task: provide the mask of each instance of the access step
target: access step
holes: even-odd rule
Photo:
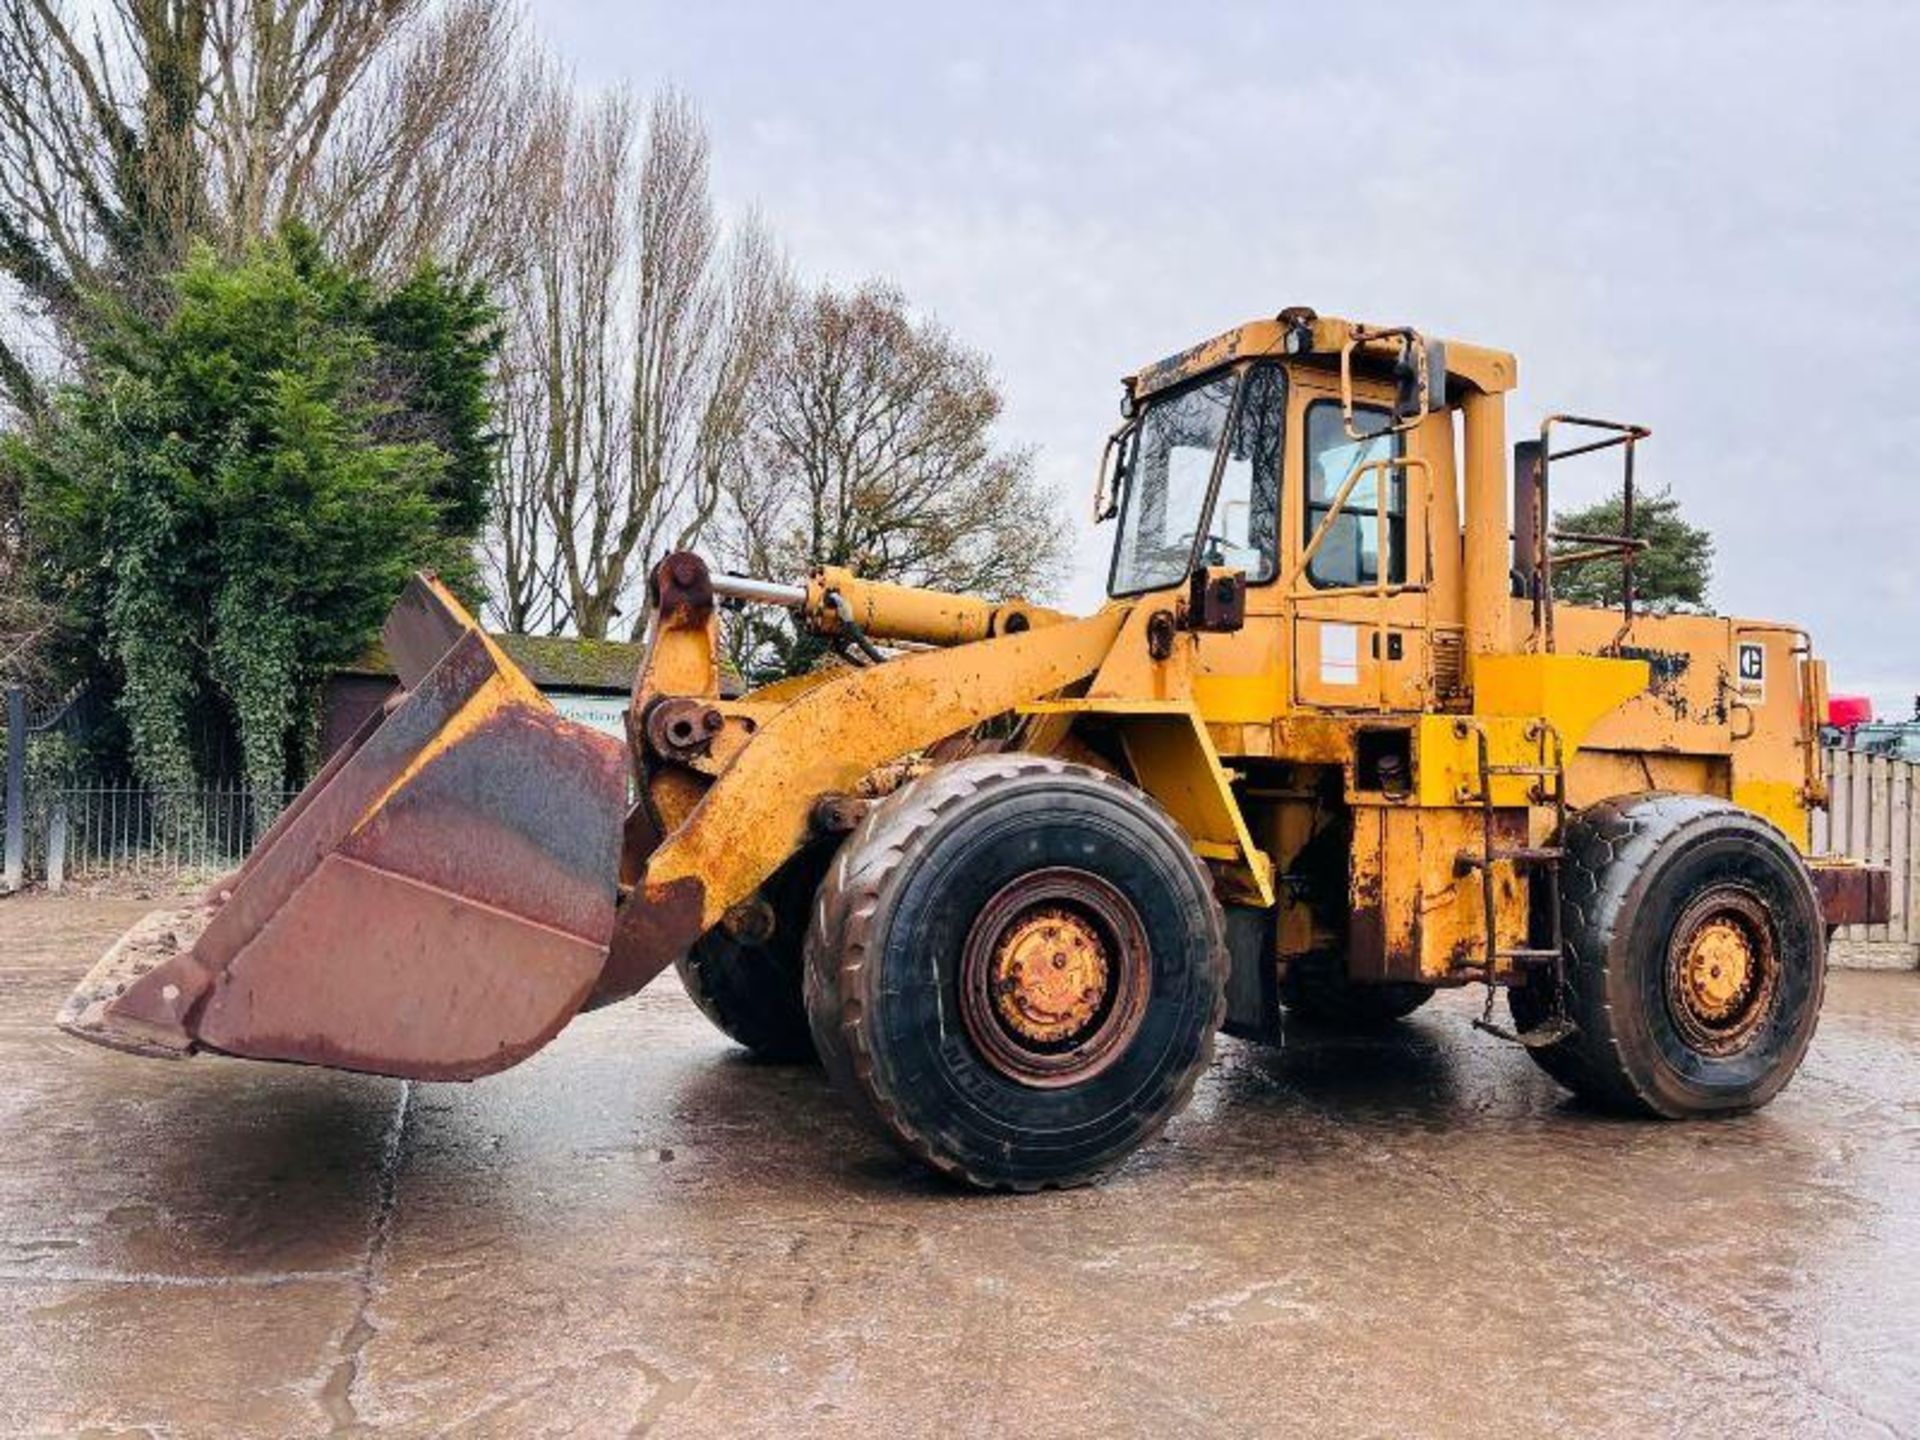
[[[1556,863],[1564,857],[1565,851],[1559,847],[1529,847],[1498,847],[1486,854],[1470,851],[1461,851],[1455,865],[1461,873],[1497,863],[1511,863],[1519,865],[1547,865]]]
[[[1496,958],[1520,965],[1550,964],[1559,958],[1561,951],[1550,948],[1528,947],[1499,950]]]
[[[1519,1044],[1527,1048],[1546,1048],[1577,1032],[1577,1026],[1566,1016],[1552,1016],[1530,1030],[1516,1032],[1487,1019],[1477,1018],[1472,1021],[1473,1027],[1502,1040]]]

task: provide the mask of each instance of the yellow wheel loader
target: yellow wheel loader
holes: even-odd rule
[[[875,582],[829,567],[794,585],[716,574],[695,554],[670,555],[652,574],[652,631],[621,744],[561,719],[442,588],[420,578],[384,630],[403,687],[200,907],[137,925],[82,982],[59,1019],[75,1035],[148,1055],[211,1051],[433,1080],[474,1079],[515,1065],[581,1012],[629,997],[674,964],[706,1013],[743,1044],[787,1058],[815,1052],[856,1109],[915,1157],[969,1185],[1026,1189],[1093,1179],[1168,1123],[1208,1063],[1216,1030],[1276,1040],[1283,1024],[1391,1024],[1444,986],[1486,985],[1482,1024],[1589,1102],[1650,1116],[1703,1116],[1765,1105],[1799,1066],[1819,1016],[1829,926],[1885,917],[1885,872],[1809,856],[1809,810],[1825,802],[1818,744],[1825,670],[1795,625],[1637,608],[1632,464],[1646,429],[1557,414],[1508,452],[1509,353],[1289,308],[1132,375],[1100,468],[1095,518],[1115,525],[1107,604],[1090,616]],[[717,657],[724,609],[779,605],[840,652],[842,663],[727,699]],[[1569,457],[1610,451],[1623,462],[1624,534],[1564,535],[1550,525],[1551,474]],[[1554,572],[1576,564],[1620,567],[1617,609],[1555,604]]]

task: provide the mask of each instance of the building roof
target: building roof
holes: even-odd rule
[[[491,632],[490,637],[538,689],[543,691],[627,697],[646,651],[644,643]],[[355,661],[338,667],[334,673],[397,681],[396,672],[382,645],[376,641]],[[747,689],[732,661],[724,655],[719,657],[721,696],[735,699]]]
[[[538,688],[582,690],[623,694],[629,693],[647,648],[641,643],[516,634],[493,634],[493,639]]]
[[[491,632],[490,636],[536,687],[544,691],[564,691],[625,696],[630,690],[646,649],[642,643]],[[391,678],[396,674],[383,646],[376,642],[355,661],[339,667],[339,673]]]

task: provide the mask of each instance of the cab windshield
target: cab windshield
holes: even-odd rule
[[[1119,469],[1122,502],[1108,593],[1120,597],[1179,584],[1197,564],[1242,568],[1251,584],[1273,579],[1276,569],[1285,373],[1276,365],[1263,364],[1205,380],[1149,402],[1122,450]]]

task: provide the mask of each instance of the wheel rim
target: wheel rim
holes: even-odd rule
[[[1141,1025],[1150,980],[1149,953],[1143,925],[1127,897],[1098,876],[1066,866],[1031,872],[1002,887],[981,910],[968,933],[959,974],[962,1017],[969,1037],[992,1068],[1025,1085],[1048,1087],[1076,1084],[1098,1073],[1118,1057]]]
[[[1684,1043],[1701,1054],[1723,1057],[1746,1047],[1770,1013],[1779,982],[1780,950],[1772,918],[1763,901],[1743,889],[1719,888],[1697,897],[1680,915],[1668,947],[1667,994],[1669,1010]]]

